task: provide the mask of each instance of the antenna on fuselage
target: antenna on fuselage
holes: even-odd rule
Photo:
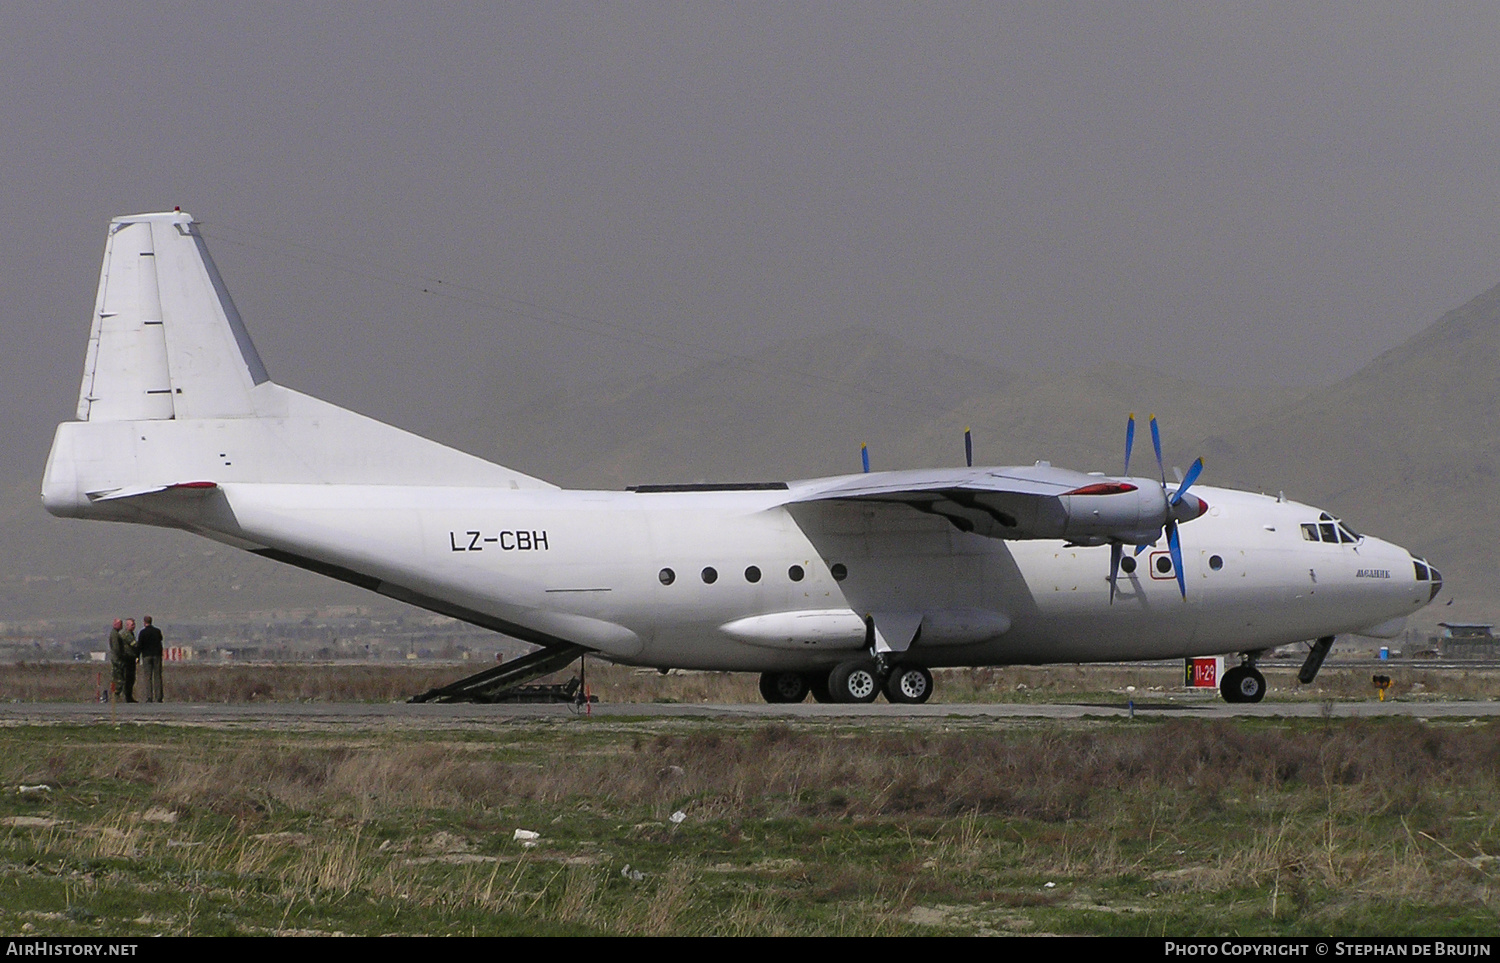
[[[863,472],[868,474],[871,470],[869,453],[867,444],[862,444],[861,449],[861,457]]]
[[[966,466],[972,468],[973,464],[973,447],[971,429],[967,426],[964,431],[964,444],[965,450]]]

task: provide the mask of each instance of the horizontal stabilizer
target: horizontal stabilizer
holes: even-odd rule
[[[193,497],[201,497],[217,489],[219,485],[210,481],[195,481],[169,484],[134,486],[86,493],[91,502],[101,502],[140,497],[162,493],[169,493]]]

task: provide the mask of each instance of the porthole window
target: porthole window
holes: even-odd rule
[[[805,575],[804,569],[799,565],[793,564],[788,571],[788,576],[791,581],[796,582],[802,581]]]
[[[1160,555],[1155,562],[1155,566],[1159,574],[1166,575],[1172,573],[1172,561],[1170,557],[1166,555]]]
[[[1209,567],[1214,571],[1220,571],[1223,567],[1223,560],[1221,556],[1217,555],[1212,555],[1209,559]]]
[[[830,570],[833,578],[837,581],[842,581],[847,578],[848,572],[846,566],[842,563],[835,563]]]
[[[716,569],[710,566],[703,569],[701,574],[702,580],[705,584],[712,584],[717,581],[718,575]]]
[[[751,565],[745,571],[745,577],[748,583],[758,583],[761,578],[761,571],[757,566]]]
[[[1137,565],[1136,560],[1130,556],[1126,556],[1120,559],[1120,567],[1122,571],[1128,575],[1134,573]]]
[[[675,580],[675,574],[673,570],[669,568],[662,568],[658,574],[659,581],[664,585],[671,585]]]

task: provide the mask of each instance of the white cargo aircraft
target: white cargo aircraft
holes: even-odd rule
[[[305,568],[544,647],[555,669],[585,651],[629,665],[758,672],[768,701],[830,700],[924,702],[932,691],[931,667],[1114,661],[1241,653],[1220,686],[1229,701],[1258,701],[1266,688],[1255,658],[1270,647],[1314,639],[1302,677],[1309,682],[1336,632],[1391,636],[1441,589],[1440,573],[1399,546],[1354,532],[1324,511],[1276,497],[1205,487],[1189,492],[1201,463],[1175,489],[1159,478],[1083,474],[1047,465],[879,472],[784,483],[643,486],[618,492],[566,490],[291,390],[272,382],[190,215],[174,212],[116,218],[110,226],[75,421],[58,426],[43,481],[43,504],[53,515],[174,527]]]

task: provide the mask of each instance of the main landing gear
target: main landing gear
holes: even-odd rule
[[[932,674],[925,667],[913,665],[896,665],[883,670],[879,662],[871,658],[858,658],[841,663],[830,672],[765,672],[760,677],[760,692],[768,703],[779,704],[801,702],[810,691],[817,702],[852,703],[870,703],[883,693],[889,702],[896,704],[921,704],[927,701],[933,690]]]
[[[1254,666],[1257,653],[1247,653],[1244,663],[1225,672],[1220,681],[1220,689],[1223,699],[1230,703],[1257,703],[1261,701],[1266,691],[1266,682],[1264,677]]]

